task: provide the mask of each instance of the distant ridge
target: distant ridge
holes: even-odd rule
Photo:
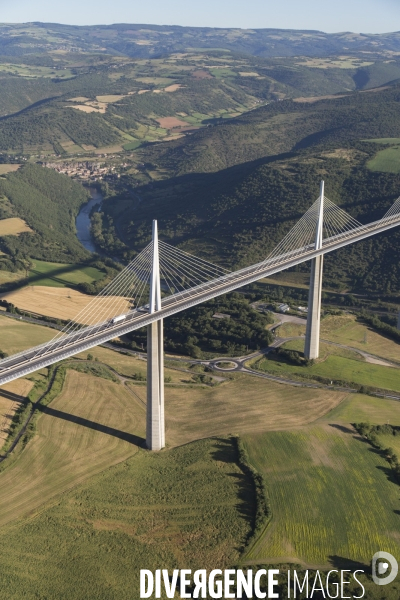
[[[195,48],[227,51],[264,57],[315,56],[327,56],[347,53],[364,57],[390,57],[394,53],[400,51],[400,32],[392,32],[381,34],[372,34],[345,32],[331,34],[315,30],[302,30],[269,28],[265,29],[215,28],[174,26],[143,24],[121,24],[86,26],[77,26],[49,23],[34,22],[22,24],[0,24],[0,56],[21,56],[46,51],[92,52],[125,55],[131,57],[154,57]]]

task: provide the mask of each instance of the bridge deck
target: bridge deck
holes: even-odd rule
[[[7,358],[0,361],[0,385],[18,378],[120,336],[145,326],[155,321],[172,315],[200,303],[254,282],[311,259],[318,255],[327,253],[400,225],[400,214],[356,228],[351,231],[324,239],[321,250],[315,250],[314,246],[306,246],[291,252],[236,271],[190,289],[162,299],[162,309],[152,314],[138,310],[130,311],[125,320],[114,324],[109,320],[93,326],[84,327],[77,332],[60,337],[56,341],[43,344]]]

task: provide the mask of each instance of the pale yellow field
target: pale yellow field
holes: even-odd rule
[[[25,379],[17,379],[0,387],[0,450],[4,443],[8,433],[8,429],[14,414],[19,404],[29,393],[33,386],[33,382]]]
[[[22,165],[18,164],[0,164],[0,175],[3,175],[8,173],[11,172],[17,171],[20,167]]]
[[[122,146],[120,145],[115,145],[113,146],[98,148],[94,151],[96,155],[97,154],[108,154],[122,152],[123,150]]]
[[[77,102],[82,103],[89,101],[89,98],[81,96],[80,96],[78,97],[77,97],[69,99],[69,101]]]
[[[245,434],[268,431],[289,429],[310,423],[321,417],[339,404],[348,394],[329,390],[309,389],[278,384],[265,379],[242,375],[236,379],[222,384],[216,387],[165,387],[166,407],[166,437],[169,446],[175,446],[206,437],[232,433]]]
[[[323,96],[305,97],[298,97],[293,99],[294,102],[305,103],[312,103],[316,102],[320,100],[331,99],[337,99],[345,97],[344,95],[338,95],[327,95]]]
[[[24,220],[14,217],[16,218],[12,218],[4,219],[0,220],[0,236],[17,235],[21,233],[28,232],[33,233],[33,230],[28,226]]]
[[[145,416],[144,410],[125,389],[122,385],[74,371],[68,371],[63,391],[51,404],[38,419],[36,435],[12,465],[0,474],[0,526],[23,516],[36,514],[39,507],[51,498],[80,483],[95,474],[134,455],[143,441]]]
[[[4,294],[0,297],[12,303],[20,309],[47,316],[67,320],[75,319],[79,322],[87,324],[92,324],[110,318],[116,314],[121,314],[127,311],[129,307],[129,302],[124,299],[117,299],[114,303],[110,304],[99,300],[96,301],[96,310],[85,312],[81,312],[93,301],[93,297],[84,294],[76,290],[68,288],[55,288],[43,286],[27,286],[18,290]]]
[[[70,105],[66,107],[68,107],[76,109],[86,113],[98,112],[102,113],[106,112],[104,107],[97,107],[89,105],[80,105],[76,104],[78,105]]]
[[[126,95],[105,95],[103,96],[96,96],[96,98],[99,102],[104,103],[112,103],[122,99],[126,97]]]
[[[165,87],[164,90],[166,92],[174,92],[183,87],[181,84],[172,84],[172,85]]]

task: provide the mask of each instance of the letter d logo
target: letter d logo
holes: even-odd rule
[[[375,584],[380,586],[389,584],[395,579],[398,573],[398,564],[396,559],[389,553],[381,551],[374,554],[372,561],[372,577]],[[378,577],[378,575],[382,575],[387,572],[390,563],[391,568],[391,572],[385,577]],[[388,562],[379,562],[377,565],[377,560],[381,561],[383,560]]]

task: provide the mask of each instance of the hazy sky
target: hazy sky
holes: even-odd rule
[[[254,28],[268,28],[317,29],[328,32],[350,31],[372,33],[400,31],[400,0],[317,0],[111,0],[0,0],[0,22],[10,22],[17,23],[35,21],[75,24],[145,23],[152,24]]]

